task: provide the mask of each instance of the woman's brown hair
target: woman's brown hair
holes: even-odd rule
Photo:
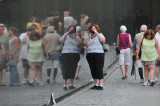
[[[151,35],[151,39],[154,39],[155,38],[155,34],[153,30],[149,29],[145,31],[144,36],[146,39],[148,35]]]
[[[35,41],[41,39],[41,37],[39,33],[35,31],[34,30],[30,36],[29,35],[30,40]]]
[[[100,33],[100,29],[98,25],[94,24],[93,24],[89,27],[89,31],[91,31],[91,30],[94,25],[97,30],[99,34]]]
[[[11,27],[8,29],[14,33],[15,36],[16,34],[17,36],[18,32],[17,28],[13,27]]]
[[[75,34],[76,32],[76,26],[74,25],[70,25],[67,30],[68,32],[72,26],[74,29],[73,28]]]

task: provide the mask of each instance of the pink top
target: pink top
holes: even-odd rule
[[[130,48],[129,39],[129,34],[127,33],[121,33],[119,36],[119,42],[120,40],[119,47],[120,45],[120,50],[123,49],[125,49]]]

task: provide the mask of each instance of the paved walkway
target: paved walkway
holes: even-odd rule
[[[128,77],[126,80],[121,80],[121,76],[122,77],[120,69],[113,66],[109,72],[109,74],[112,73],[111,75],[107,76],[104,82],[104,89],[103,91],[91,90],[90,89],[93,85],[93,84],[90,86],[85,88],[79,92],[69,97],[58,103],[57,102],[57,106],[160,106],[160,101],[159,103],[160,97],[160,84],[156,85],[152,86],[154,87],[148,86],[143,86],[143,83],[139,83],[140,81],[138,73],[135,75],[137,75],[137,79],[134,78],[136,77],[130,76],[130,72],[129,70]],[[131,65],[129,69],[131,70]]]
[[[59,69],[56,80],[56,83],[46,84],[46,72],[44,67],[43,70],[43,81],[45,85],[43,86],[39,86],[31,87],[27,85],[15,86],[6,86],[0,87],[0,106],[40,106],[46,103],[47,103],[48,100],[52,91],[55,95],[55,98],[58,98],[70,92],[71,92],[71,90],[65,91],[63,89],[63,82],[61,72],[61,70]],[[75,80],[74,85],[78,88],[85,84],[89,82],[91,78],[90,70],[87,62],[85,58],[83,61],[82,68],[79,75],[80,79],[79,80]],[[111,63],[117,59],[115,53],[114,46],[113,48],[112,46],[110,51],[106,53],[105,58],[105,63],[104,70],[106,71],[108,67]],[[9,80],[10,72],[6,73],[3,79],[3,82],[8,85],[9,85]],[[20,75],[20,79],[22,83],[23,77],[23,68],[21,67],[21,63],[18,64],[18,68]],[[68,84],[67,86],[69,86]]]

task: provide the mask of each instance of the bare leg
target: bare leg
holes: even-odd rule
[[[97,85],[98,85],[99,81],[98,83],[98,79],[94,79],[94,84]]]
[[[100,79],[99,81],[99,85],[103,85],[103,79]]]
[[[36,76],[36,66],[32,66],[34,65],[30,66],[30,81],[34,81],[34,80]]]
[[[73,85],[73,79],[70,79],[70,85]]]
[[[41,66],[37,68],[39,73],[39,78],[42,83],[42,66]]]
[[[150,73],[151,81],[153,81],[154,73],[154,65],[152,64],[153,65],[149,65]]]
[[[78,65],[76,71],[75,78],[77,78],[80,70],[81,69],[81,65]]]
[[[125,77],[127,77],[128,69],[128,65],[125,65]]]
[[[122,76],[125,77],[124,68],[123,70],[123,65],[120,65],[121,73],[122,71]]]
[[[64,79],[64,86],[66,86],[67,81],[68,80]]]
[[[144,65],[144,70],[145,80],[147,83],[148,79],[148,66],[146,65]]]

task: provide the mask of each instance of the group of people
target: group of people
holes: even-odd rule
[[[53,68],[53,83],[56,79],[57,73],[59,66],[61,69],[64,83],[63,90],[74,89],[76,88],[73,84],[75,77],[78,79],[78,74],[81,67],[81,59],[85,57],[84,53],[86,53],[86,58],[90,68],[92,77],[94,81],[94,86],[90,89],[103,90],[103,80],[104,72],[103,74],[104,61],[105,53],[102,44],[106,42],[105,36],[101,33],[98,25],[92,23],[89,17],[84,13],[81,14],[81,19],[80,26],[77,26],[77,21],[71,16],[69,11],[64,11],[64,36],[59,35],[62,30],[62,24],[59,20],[59,14],[51,12],[49,17],[48,17],[40,24],[36,22],[36,18],[32,17],[30,22],[27,25],[27,31],[19,36],[19,39],[17,36],[18,30],[14,27],[10,27],[9,32],[5,31],[5,27],[4,24],[0,24],[0,85],[3,85],[2,80],[3,70],[9,65],[10,75],[10,86],[20,85],[19,74],[17,67],[18,62],[20,57],[22,61],[22,65],[24,69],[24,79],[22,84],[28,84],[31,86],[35,86],[35,84],[43,85],[42,74],[42,70],[43,62],[47,72],[47,77],[46,82],[50,84],[50,77]],[[140,33],[136,34],[132,45],[131,35],[128,33],[126,33],[127,29],[123,24],[120,28],[120,32],[117,37],[117,48],[119,48],[119,63],[122,74],[122,78],[123,80],[127,79],[128,75],[128,69],[130,62],[130,54],[132,49],[134,57],[136,57],[136,65],[138,69],[140,77],[140,82],[143,83],[144,81],[144,86],[149,85],[149,80],[151,86],[158,82],[158,77],[160,69],[160,54],[159,50],[160,46],[160,24],[156,28],[157,33],[155,35],[153,30],[147,29],[147,25],[142,25],[140,29]],[[154,78],[154,65],[156,65],[156,69],[155,80]],[[69,78],[69,87],[67,87],[67,81]],[[144,73],[145,81],[143,75],[143,65],[144,67]],[[148,78],[150,72],[150,81]],[[39,75],[39,80],[37,79]],[[21,49],[18,48],[21,47]]]
[[[104,58],[104,54],[105,54],[103,49],[102,44],[105,43],[105,39],[104,34],[100,33],[100,29],[98,25],[91,23],[88,16],[84,13],[81,14],[81,21],[80,26],[76,26],[77,22],[73,17],[69,15],[69,11],[64,11],[64,35],[60,37],[60,32],[62,23],[58,21],[55,21],[57,17],[51,15],[43,23],[46,28],[45,31],[42,31],[42,25],[36,22],[36,18],[32,17],[30,22],[27,25],[27,32],[20,34],[19,39],[17,36],[18,30],[14,27],[9,27],[9,33],[4,32],[5,28],[4,24],[0,24],[0,85],[4,85],[2,81],[3,70],[9,66],[10,76],[10,85],[13,86],[21,85],[19,77],[19,73],[17,67],[18,62],[20,57],[24,71],[24,79],[22,84],[27,84],[33,87],[36,84],[43,85],[42,74],[42,69],[43,63],[46,68],[47,74],[47,78],[46,82],[50,84],[50,77],[53,68],[53,81],[55,81],[59,65],[62,71],[64,83],[63,90],[73,89],[77,88],[73,84],[75,77],[79,79],[78,74],[80,69],[81,63],[81,58],[85,58],[84,53],[86,53],[86,57],[91,71],[91,74],[94,80],[94,85],[91,89],[103,90],[103,74]],[[67,87],[67,81],[69,78],[69,87]]]
[[[134,40],[133,45],[131,39],[131,35],[128,33],[126,33],[127,29],[126,26],[122,25],[120,28],[121,33],[117,35],[117,43],[116,47],[118,48],[118,47],[120,48],[119,59],[119,63],[122,74],[122,78],[123,80],[127,78],[128,67],[130,63],[130,58],[131,48],[133,52],[133,57],[137,58],[136,59],[136,66],[138,69],[139,74],[140,78],[140,83],[145,83],[142,85],[146,86],[148,85],[153,86],[153,85],[158,83],[158,78],[160,70],[160,31],[160,25],[157,25],[156,30],[156,35],[153,30],[149,29],[148,30],[146,25],[142,25],[140,28],[140,33],[136,34]],[[154,66],[156,66],[155,77],[154,79]],[[145,80],[143,77],[143,68],[144,70],[144,74]],[[150,74],[150,81],[149,78],[149,72]]]

